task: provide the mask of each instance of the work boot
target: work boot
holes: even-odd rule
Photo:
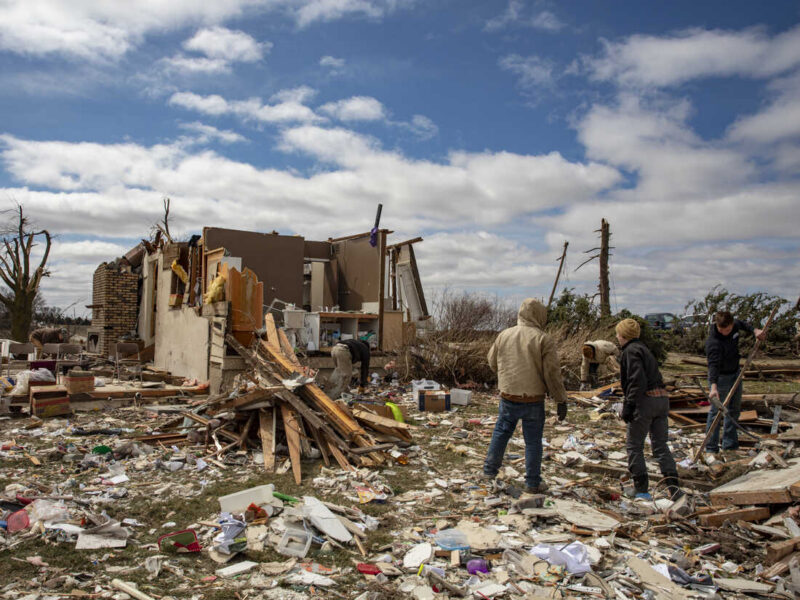
[[[670,474],[665,477],[663,482],[667,487],[667,492],[669,499],[674,501],[681,497],[683,493],[679,486],[679,480],[677,474]]]
[[[550,487],[543,481],[537,486],[526,486],[525,493],[534,494],[542,494],[546,492]]]
[[[479,481],[487,483],[493,482],[496,479],[497,475],[491,475],[483,472],[478,477]]]

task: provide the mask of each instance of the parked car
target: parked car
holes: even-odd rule
[[[678,321],[678,317],[671,313],[649,313],[644,316],[645,321],[655,330],[674,330]]]

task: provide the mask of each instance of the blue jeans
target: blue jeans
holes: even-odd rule
[[[496,476],[501,466],[506,447],[516,428],[517,422],[521,420],[525,443],[526,471],[526,485],[530,487],[538,487],[541,481],[542,439],[545,417],[545,411],[544,402],[527,403],[513,402],[501,398],[499,406],[499,413],[484,465],[484,474],[491,476]]]
[[[738,430],[729,417],[725,415],[723,425],[722,450],[729,450],[739,448],[738,437]],[[738,372],[733,374],[720,374],[717,383],[720,402],[723,404],[738,375]],[[740,382],[727,407],[729,414],[738,421],[741,412],[742,386]],[[719,423],[706,444],[706,452],[719,452],[720,424]],[[719,410],[712,404],[707,418],[706,431],[708,431]]]

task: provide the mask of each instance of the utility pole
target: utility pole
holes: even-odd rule
[[[607,317],[611,315],[610,302],[609,267],[609,251],[612,247],[609,244],[611,234],[609,223],[603,218],[601,221],[601,228],[594,231],[600,233],[601,240],[601,244],[599,248],[593,248],[583,253],[591,253],[599,250],[599,253],[591,256],[575,269],[576,271],[586,264],[599,257],[600,273],[599,287],[600,303],[600,317]]]
[[[569,242],[565,240],[562,254],[560,258],[559,266],[554,284],[547,304],[547,308],[549,308],[551,304],[554,297],[563,267]]]
[[[599,293],[600,291],[600,307],[601,317],[607,317],[611,315],[610,302],[609,269],[608,271],[609,248],[610,230],[609,223],[603,218],[601,222],[601,227],[600,231],[601,237],[601,243],[599,260],[600,272]]]

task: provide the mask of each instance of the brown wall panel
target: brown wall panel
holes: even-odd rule
[[[230,255],[242,258],[242,266],[251,269],[264,284],[264,304],[269,305],[274,298],[301,305],[303,301],[303,268],[306,245],[304,238],[297,236],[287,236],[218,228],[203,228],[205,248],[224,247]]]
[[[338,263],[339,289],[338,299],[341,310],[361,310],[363,302],[379,302],[381,289],[381,276],[380,247],[372,247],[369,243],[369,233],[362,237],[332,243]]]

